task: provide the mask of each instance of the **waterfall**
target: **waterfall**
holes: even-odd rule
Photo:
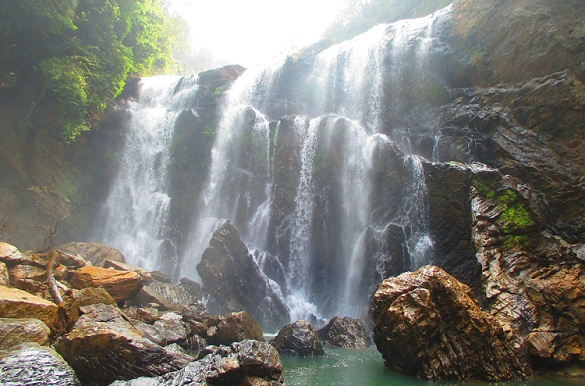
[[[119,165],[119,169],[104,207],[105,225],[103,233],[97,238],[121,251],[129,263],[151,270],[165,270],[163,258],[177,261],[177,254],[169,234],[168,212],[170,203],[169,188],[169,172],[171,161],[171,148],[175,119],[178,113],[189,106],[193,95],[197,91],[196,78],[182,78],[174,76],[159,76],[142,79],[139,100],[130,101],[128,109],[130,116],[126,129],[122,155]]]

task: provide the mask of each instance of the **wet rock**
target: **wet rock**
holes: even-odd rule
[[[218,324],[209,328],[207,332],[207,339],[209,344],[214,345],[229,345],[235,342],[246,340],[253,340],[264,341],[264,338],[262,330],[256,321],[250,317],[249,313],[245,312],[231,313],[229,316],[221,317]]]
[[[191,296],[198,300],[202,300],[202,289],[200,284],[188,278],[184,277],[180,279],[179,287],[183,288]]]
[[[39,297],[30,294],[22,290],[0,286],[0,318],[35,318],[44,322],[50,329],[54,330],[58,326],[59,320],[59,309],[56,304]]]
[[[305,357],[315,357],[324,354],[321,341],[317,333],[309,323],[303,320],[299,320],[282,328],[276,337],[269,342],[272,345],[277,349],[280,354],[285,355]]]
[[[71,367],[63,359],[60,355],[50,348],[41,346],[36,343],[28,343],[13,347],[11,351],[0,351],[0,377],[2,384],[9,385],[41,385],[76,386],[80,385],[75,373]]]
[[[102,287],[118,302],[122,302],[132,297],[139,291],[142,286],[142,279],[138,273],[127,271],[121,271],[113,269],[108,269],[97,267],[87,266],[74,271],[70,280],[72,287],[78,289],[90,287]]]
[[[208,347],[204,350],[202,359],[191,363],[180,371],[153,378],[141,378],[125,382],[119,381],[113,384],[117,386],[174,385],[191,385],[195,386],[218,385],[231,385],[235,386],[254,385],[270,386],[283,384],[284,376],[279,354],[274,347],[267,343],[251,340],[235,343],[230,346]]]
[[[31,318],[22,319],[6,318],[0,318],[0,350],[6,350],[23,343],[30,342],[34,342],[44,346],[49,344],[50,334],[51,332],[45,323],[37,319]]]
[[[103,244],[91,242],[91,243],[72,242],[60,246],[56,249],[75,255],[78,255],[89,262],[94,266],[102,268],[106,260],[117,261],[117,262],[126,263],[126,259],[121,252],[114,248]]]
[[[55,348],[75,370],[81,381],[88,384],[106,384],[119,379],[131,379],[142,376],[156,376],[180,369],[190,362],[192,358],[184,355],[171,353],[162,347],[143,337],[141,333],[128,322],[118,308],[108,305],[98,304],[79,308],[83,314],[69,333],[59,338],[55,344]]]
[[[187,342],[187,330],[185,326],[182,321],[182,316],[178,314],[172,312],[168,312],[161,315],[159,319],[153,323],[153,327],[154,327],[163,333],[164,345],[175,343],[184,344]]]
[[[500,324],[490,315],[479,308],[473,299],[471,289],[458,281],[439,268],[430,266],[426,266],[415,272],[403,274],[397,277],[385,280],[373,298],[374,340],[388,367],[401,372],[432,380],[441,379],[451,379],[455,380],[478,379],[490,381],[525,379],[527,375],[527,362],[523,351],[514,347],[515,336],[506,333]]]
[[[343,317],[336,316],[329,321],[325,326],[317,331],[320,339],[331,346],[340,347],[361,349],[366,348],[370,345],[370,338],[362,321],[357,319],[353,319],[348,317]]]
[[[262,274],[235,227],[228,221],[218,230],[214,233],[209,246],[203,254],[201,261],[197,266],[197,270],[202,280],[205,293],[209,296],[207,306],[209,312],[222,315],[244,310],[266,330],[275,330],[289,321],[289,310],[284,302],[271,287],[266,277]]]
[[[80,315],[79,309],[82,307],[95,304],[102,304],[114,306],[117,306],[116,302],[112,297],[105,289],[100,287],[96,288],[86,288],[79,290],[74,289],[67,292],[63,298],[64,302],[62,306],[66,313],[71,323],[75,323],[79,319]]]

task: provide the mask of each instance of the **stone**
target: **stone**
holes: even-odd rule
[[[5,287],[0,287],[0,318],[35,318],[44,322],[51,330],[55,330],[59,324],[59,307],[54,303],[39,297],[18,289]]]
[[[197,270],[202,280],[205,293],[208,297],[207,308],[211,313],[222,315],[244,310],[266,330],[275,330],[289,321],[289,310],[282,298],[274,291],[266,278],[261,272],[236,229],[228,220],[214,233],[209,246],[204,252],[200,262],[197,266]]]
[[[111,268],[122,271],[129,271],[134,272],[139,274],[144,281],[148,281],[152,279],[151,273],[139,267],[133,266],[124,262],[122,262],[106,259],[103,263],[103,268]]]
[[[45,346],[49,345],[51,331],[45,323],[37,319],[31,318],[18,319],[12,318],[0,318],[0,350],[7,350],[15,346],[28,342],[34,342],[40,345]]]
[[[13,265],[18,264],[22,262],[24,258],[20,251],[14,246],[10,244],[4,242],[0,242],[0,261],[6,264]]]
[[[90,287],[102,287],[119,303],[124,301],[132,297],[139,291],[142,286],[142,279],[138,273],[127,271],[121,271],[113,269],[108,269],[90,266],[77,269],[73,273],[70,282],[73,288],[80,289]]]
[[[209,344],[216,345],[229,345],[235,342],[246,340],[252,340],[265,341],[262,330],[259,325],[247,312],[243,311],[244,312],[232,313],[226,317],[221,317],[219,323],[216,325],[211,327],[207,332],[207,340]]]
[[[254,385],[273,386],[283,384],[284,378],[283,367],[277,350],[268,343],[250,340],[235,343],[230,346],[208,346],[203,350],[201,359],[189,364],[182,370],[154,378],[140,378],[128,381],[117,381],[112,386],[131,386],[162,385],[175,386],[184,385],[201,386],[214,385],[249,386]]]
[[[38,343],[27,343],[13,347],[11,351],[0,351],[0,378],[3,385],[32,385],[79,386],[80,383],[75,373],[66,361],[56,352],[52,348],[40,346]]]
[[[187,340],[187,330],[182,321],[182,316],[173,312],[168,312],[162,314],[158,320],[153,323],[153,327],[160,331],[162,333],[163,341],[165,346],[173,343],[186,344]]]
[[[353,319],[348,317],[343,317],[336,316],[329,321],[325,326],[317,331],[318,335],[322,342],[326,343],[331,346],[348,348],[361,349],[369,347],[370,343],[370,338],[362,321],[357,319]]]
[[[69,333],[57,339],[55,343],[55,348],[74,369],[82,382],[92,384],[106,384],[121,379],[131,379],[143,376],[156,376],[181,369],[194,359],[190,357],[170,352],[146,338],[127,321],[125,317],[117,307],[101,304],[96,304],[79,308],[82,315]]]
[[[74,289],[67,292],[63,298],[64,302],[62,306],[68,316],[70,322],[74,323],[79,319],[80,315],[79,309],[82,307],[94,304],[101,304],[117,306],[116,302],[108,292],[103,288],[90,288],[92,287],[79,290]]]
[[[281,355],[297,356],[304,357],[316,357],[324,354],[321,341],[317,333],[309,323],[303,320],[300,320],[283,327],[276,336],[269,343],[275,347]]]
[[[5,263],[4,262],[0,262],[0,286],[10,286],[10,282],[8,270]]]
[[[529,369],[523,350],[514,347],[515,336],[505,333],[501,325],[489,314],[482,311],[474,301],[471,289],[437,267],[425,266],[415,272],[404,273],[397,277],[385,280],[375,294],[373,300],[372,312],[374,323],[374,340],[388,367],[394,370],[431,380],[447,379],[454,380],[464,380],[475,379],[493,382],[508,380],[519,380],[526,379]]]
[[[122,253],[116,249],[103,244],[92,242],[88,243],[76,242],[72,242],[59,246],[57,249],[74,255],[78,255],[87,261],[88,261],[94,266],[102,268],[106,260],[115,261],[123,263],[126,263],[126,260]]]

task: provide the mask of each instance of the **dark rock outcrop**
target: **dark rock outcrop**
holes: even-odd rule
[[[371,340],[363,323],[361,320],[336,316],[329,321],[325,326],[317,331],[318,335],[322,342],[326,343],[331,346],[340,347],[361,349],[366,348],[370,345]]]
[[[501,325],[490,315],[479,308],[472,297],[472,293],[469,287],[461,283],[437,267],[426,266],[413,273],[405,273],[397,277],[385,280],[373,298],[374,340],[388,367],[403,372],[431,380],[442,379],[462,380],[473,379],[495,381],[525,379],[529,372],[523,348],[513,335],[505,332]]]
[[[125,382],[119,380],[112,385],[121,386],[166,385],[172,386],[187,385],[197,386],[216,385],[228,385],[239,386],[256,385],[271,386],[283,384],[284,375],[278,352],[269,344],[252,340],[248,340],[241,342],[235,343],[230,346],[209,346],[202,352],[203,358],[191,363],[181,370],[155,378],[140,378]]]
[[[305,357],[315,357],[324,354],[321,341],[315,329],[307,322],[303,320],[300,320],[285,326],[279,331],[278,335],[269,342],[272,345],[277,349],[280,354],[285,355]]]
[[[212,313],[223,315],[244,310],[266,330],[275,330],[289,321],[289,310],[283,300],[278,296],[262,273],[233,225],[228,221],[214,233],[209,246],[205,251],[200,262],[197,266],[197,270],[202,280],[204,293],[208,295],[207,308]]]
[[[181,369],[193,360],[191,357],[170,352],[146,338],[128,322],[117,307],[99,304],[79,308],[83,314],[75,324],[71,332],[57,339],[54,347],[73,368],[82,382],[89,384],[107,384],[119,379],[131,379],[143,376],[156,376]]]
[[[52,349],[41,346],[36,343],[28,343],[13,347],[11,351],[0,351],[0,379],[3,385],[32,385],[79,386],[80,384],[74,371],[63,358]]]

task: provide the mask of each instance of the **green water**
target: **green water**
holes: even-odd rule
[[[502,382],[498,383],[470,382],[433,382],[425,381],[409,376],[395,372],[385,367],[380,353],[373,347],[366,350],[356,350],[333,348],[325,348],[326,353],[323,357],[315,358],[302,358],[282,356],[281,358],[285,371],[285,386],[319,386],[352,385],[375,386],[379,385],[394,386],[427,386],[431,385],[442,386],[488,386],[492,385],[503,386],[568,386],[585,385],[585,379],[554,379],[536,378],[526,382]]]

